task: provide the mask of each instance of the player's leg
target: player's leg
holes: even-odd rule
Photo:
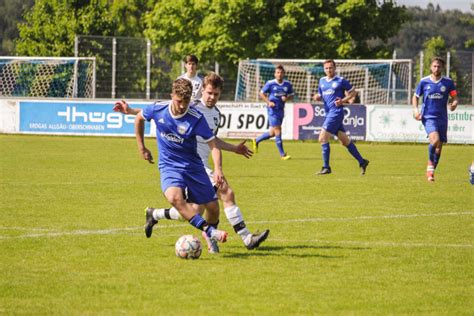
[[[318,139],[321,145],[322,151],[323,166],[322,167],[318,174],[321,175],[329,174],[331,173],[330,162],[329,164],[330,158],[330,147],[329,140],[331,136],[331,133],[326,130],[327,129],[322,128]]]
[[[223,203],[225,215],[237,234],[240,236],[245,245],[249,250],[257,248],[264,240],[268,237],[269,231],[268,229],[261,233],[256,233],[252,234],[248,229],[243,218],[243,216],[239,206],[236,205],[235,198],[235,194],[230,186],[226,180],[223,184],[218,190],[219,197]]]
[[[275,143],[279,152],[280,156],[282,160],[287,160],[291,158],[291,156],[287,154],[284,150],[283,145],[283,141],[281,135],[281,122],[280,125],[273,126],[273,128],[275,136]]]
[[[442,143],[440,138],[439,129],[437,124],[435,120],[427,120],[423,121],[424,127],[429,139],[428,152],[428,159],[426,173],[427,180],[431,182],[434,181],[434,173],[440,156]]]
[[[361,174],[364,175],[366,171],[366,169],[369,163],[369,161],[363,158],[361,154],[359,152],[356,146],[350,139],[343,128],[341,127],[342,128],[338,131],[337,136],[342,145],[344,145],[352,156],[357,160],[361,169]]]
[[[275,136],[275,132],[273,128],[272,121],[274,114],[273,116],[273,112],[269,112],[271,111],[267,109],[269,123],[271,127],[270,127],[269,131],[266,132],[261,135],[255,139],[252,139],[253,148],[253,152],[258,153],[258,147],[259,143],[265,140],[269,139],[274,136]]]

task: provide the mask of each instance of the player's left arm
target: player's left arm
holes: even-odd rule
[[[341,88],[344,89],[345,93],[343,94],[345,94],[344,98],[337,98],[335,102],[336,106],[341,106],[346,103],[348,103],[349,100],[355,96],[355,89],[350,83],[350,82],[344,79],[342,81]]]
[[[245,144],[246,140],[241,141],[240,143],[236,145],[227,142],[217,137],[215,139],[218,147],[222,150],[233,152],[237,154],[242,155],[247,158],[249,158],[253,155],[253,151],[250,150]]]
[[[452,84],[451,91],[450,90],[449,95],[451,98],[451,102],[449,103],[448,104],[450,111],[453,111],[457,108],[458,104],[458,99],[457,92],[455,88],[454,84]]]
[[[345,96],[341,101],[344,105],[345,104],[349,103],[349,100],[353,98],[355,98],[357,92],[356,92],[355,88],[350,89],[352,90],[346,91]]]
[[[214,164],[214,180],[217,186],[218,187],[219,187],[223,184],[224,180],[224,176],[222,168],[222,154],[217,144],[216,138],[211,138],[207,143],[209,147],[211,150],[211,154]]]
[[[294,93],[292,85],[290,83],[289,88],[289,89],[286,96],[282,96],[282,101],[285,102],[290,102],[292,101],[294,97]]]

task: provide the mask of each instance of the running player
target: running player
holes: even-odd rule
[[[319,79],[318,92],[314,97],[314,100],[324,102],[326,117],[319,136],[319,141],[322,147],[323,167],[317,174],[322,175],[330,174],[332,171],[329,163],[330,159],[330,147],[329,140],[331,135],[336,135],[341,143],[347,148],[350,153],[358,162],[361,170],[361,175],[365,174],[369,161],[363,158],[359,152],[355,144],[348,137],[343,126],[344,112],[344,103],[346,103],[355,96],[356,92],[350,83],[342,77],[336,76],[336,65],[333,59],[327,59],[323,64],[326,76]]]
[[[258,144],[262,141],[266,140],[272,137],[275,137],[275,142],[282,160],[287,160],[291,158],[284,150],[281,135],[281,127],[284,116],[285,103],[292,100],[294,95],[293,88],[291,82],[284,79],[285,75],[285,71],[283,65],[278,65],[275,70],[274,77],[276,79],[268,80],[260,92],[260,97],[266,102],[267,106],[268,118],[270,126],[270,130],[261,135],[257,138],[252,140],[253,142],[253,148],[254,152],[258,152]]]
[[[439,162],[441,155],[443,143],[447,142],[448,117],[447,112],[447,106],[452,112],[456,109],[458,102],[456,89],[453,81],[449,78],[442,76],[442,71],[445,63],[443,59],[439,57],[432,58],[430,69],[432,74],[421,79],[416,89],[416,91],[412,99],[413,111],[413,115],[416,120],[421,120],[429,139],[428,154],[428,159],[426,176],[428,181],[434,181],[434,176],[435,170]],[[420,113],[418,107],[418,100],[423,95],[423,105]],[[452,102],[448,104],[449,97],[451,97]]]

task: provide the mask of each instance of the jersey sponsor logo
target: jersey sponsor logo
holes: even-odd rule
[[[284,96],[287,94],[284,92],[277,92],[273,94],[275,95],[273,96],[279,97]]]
[[[428,98],[431,99],[443,99],[444,96],[440,93],[436,93],[428,95]]]
[[[323,95],[331,95],[335,93],[335,90],[331,89],[326,89],[328,90],[323,91]]]
[[[184,140],[184,138],[183,138],[178,135],[172,134],[174,133],[169,133],[161,132],[160,135],[163,138],[169,141],[181,144],[183,144]]]

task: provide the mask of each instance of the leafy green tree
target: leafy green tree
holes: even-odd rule
[[[74,39],[76,34],[110,35],[114,29],[111,17],[108,13],[109,5],[107,0],[74,1],[38,0],[30,11],[25,15],[25,22],[19,25],[20,36],[16,43],[17,44],[16,51],[17,55],[34,56],[72,56],[74,51]]]

